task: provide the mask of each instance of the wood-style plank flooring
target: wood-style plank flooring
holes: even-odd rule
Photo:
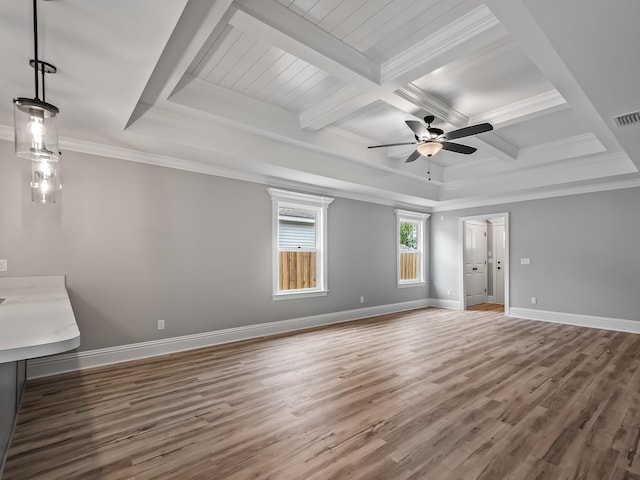
[[[640,371],[640,335],[513,319],[492,311],[451,311],[429,308],[262,340],[208,348],[32,381],[28,383],[3,479],[182,479],[434,479],[532,479],[640,479]]]
[[[476,305],[468,307],[467,306],[467,310],[476,311],[483,311],[500,312],[504,312],[504,305],[502,304],[498,304],[485,303]]]

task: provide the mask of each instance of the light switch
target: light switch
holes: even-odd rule
[[[521,258],[520,260],[522,265],[529,265],[531,263],[531,259],[529,258]]]
[[[7,259],[0,259],[0,272],[6,272],[8,269]]]

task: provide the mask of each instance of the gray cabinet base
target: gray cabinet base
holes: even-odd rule
[[[15,427],[22,394],[26,381],[26,360],[22,360],[14,362],[0,363],[0,454],[2,455],[0,459],[0,478],[1,478],[10,445],[12,435]]]

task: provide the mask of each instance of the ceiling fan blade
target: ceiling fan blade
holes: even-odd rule
[[[408,120],[405,122],[418,138],[422,138],[429,137],[429,133],[427,129],[421,122],[412,120]]]
[[[401,143],[397,143],[381,145],[370,146],[366,147],[370,149],[373,148],[390,147],[394,146],[411,145],[418,143],[416,142],[405,142]]]
[[[474,153],[477,149],[473,147],[456,143],[446,141],[442,143],[442,149],[450,151],[457,153],[466,154],[470,154]]]
[[[405,161],[405,163],[409,163],[414,161],[420,157],[421,155],[416,149]]]
[[[458,129],[445,134],[447,140],[451,140],[469,136],[478,134],[493,130],[493,126],[488,123],[479,124]]]

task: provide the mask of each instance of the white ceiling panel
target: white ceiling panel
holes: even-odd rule
[[[290,91],[290,98],[284,97],[282,105],[287,107],[294,111],[299,112],[304,110],[317,102],[321,102],[326,98],[340,89],[343,85],[343,83],[322,71],[318,71],[307,80],[299,85],[296,89]]]
[[[449,11],[454,6],[462,3],[463,0],[298,0],[291,2],[284,0],[279,2],[299,15],[360,52],[377,59],[384,57],[385,53],[411,37],[417,32],[422,32],[425,37],[430,29],[435,27],[440,16]]]
[[[271,45],[237,28],[227,25],[213,44],[196,71],[197,77],[219,86],[229,89],[255,99],[267,102],[293,111],[299,112],[324,99],[344,86],[344,83],[308,63],[281,49]]]
[[[495,48],[487,49],[482,54],[461,58],[413,82],[419,88],[435,96],[468,117],[480,116],[496,109],[554,90],[554,86],[542,74],[531,60],[512,40]]]

